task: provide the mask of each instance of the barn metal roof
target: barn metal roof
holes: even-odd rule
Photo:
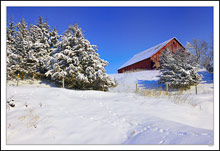
[[[175,38],[181,45],[181,43],[176,39],[178,38],[174,37],[170,39],[155,46],[139,53],[135,55],[129,60],[118,69],[120,69],[133,64],[137,62],[141,61],[148,58],[152,56],[156,53],[164,46],[170,41]]]

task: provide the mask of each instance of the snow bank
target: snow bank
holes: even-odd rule
[[[130,93],[117,93],[109,92],[87,91],[76,91],[59,88],[27,87],[16,87],[8,86],[7,97],[14,97],[15,107],[7,110],[7,143],[10,144],[113,144],[132,143],[133,133],[138,134],[137,132],[147,126],[153,127],[159,124],[161,129],[163,129],[163,120],[169,121],[170,128],[167,129],[171,132],[173,138],[182,140],[182,144],[187,143],[186,138],[180,135],[173,135],[180,131],[188,132],[188,127],[198,127],[190,130],[190,133],[202,135],[204,133],[208,133],[202,141],[200,137],[196,137],[196,143],[201,143],[209,144],[213,142],[213,136],[212,126],[213,121],[212,117],[213,115],[188,106],[183,106],[175,104],[166,100],[160,99],[147,98]],[[143,143],[150,144],[159,144],[163,138],[165,133],[155,138],[149,138]],[[175,128],[175,123],[181,123],[182,127],[181,130]],[[204,128],[203,132],[197,132],[197,128]],[[156,136],[159,131],[152,131]],[[172,144],[174,142],[168,141]]]
[[[118,85],[116,88],[110,89],[111,92],[135,92],[136,88],[136,84],[141,83],[141,82],[144,83],[144,82],[150,85],[156,85],[158,84],[154,81],[157,81],[158,79],[157,75],[159,75],[159,71],[157,70],[149,70],[147,71],[132,72],[117,74],[110,74],[109,76],[117,81]]]
[[[140,71],[142,72],[109,75],[118,81],[118,87],[108,92],[71,90],[53,87],[52,85],[45,84],[35,81],[33,85],[26,83],[16,86],[8,81],[7,88],[7,99],[13,98],[15,107],[8,107],[7,112],[7,144],[213,144],[213,83],[203,83],[198,86],[198,95],[195,96],[194,89],[188,91],[197,101],[197,106],[185,104],[176,104],[168,99],[168,97],[150,97],[144,96],[134,93],[136,80],[144,80],[146,81],[157,80],[156,76],[159,71]]]
[[[143,127],[138,129],[138,130],[133,132],[129,139],[122,143],[124,144],[193,144],[213,144],[213,134],[206,130],[192,127],[188,127],[188,126],[177,123],[164,120],[160,119],[155,119],[159,121],[157,121],[157,125],[152,124],[148,124]]]

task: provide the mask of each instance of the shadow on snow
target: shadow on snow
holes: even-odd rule
[[[148,89],[153,89],[157,90],[159,89],[164,90],[166,89],[166,85],[164,83],[162,84],[158,84],[158,80],[139,80],[137,81],[138,85],[139,88]],[[206,83],[208,84],[213,83],[213,74],[210,73],[206,71],[201,71],[197,73],[201,75],[202,75],[202,82],[200,83]]]
[[[200,83],[207,83],[208,84],[213,83],[213,74],[210,73],[206,71],[201,71],[197,73],[201,75],[202,75],[202,82]]]
[[[58,87],[56,85],[48,80],[41,80],[40,83],[41,84],[49,85],[51,87]]]
[[[139,88],[148,89],[152,89],[159,90],[157,89],[165,90],[166,89],[166,85],[164,84],[158,84],[158,80],[138,80],[138,86]]]

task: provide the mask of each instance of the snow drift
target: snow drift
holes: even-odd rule
[[[193,89],[187,92],[192,95],[196,101],[197,105],[193,106],[189,104],[177,104],[162,96],[157,98],[144,96],[134,93],[136,80],[156,80],[157,71],[142,71],[142,72],[119,74],[109,75],[118,81],[118,86],[109,92],[104,92],[91,90],[87,91],[72,90],[54,87],[53,85],[39,84],[29,84],[16,86],[9,82],[7,86],[7,99],[13,98],[15,106],[7,108],[7,144],[213,144],[213,82],[209,82],[211,78],[209,74],[206,75],[210,78],[207,82],[204,76],[203,82],[198,87],[198,95],[195,95]]]

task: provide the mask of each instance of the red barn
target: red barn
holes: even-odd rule
[[[123,65],[118,69],[118,73],[122,73],[131,70],[141,69],[150,70],[156,69],[160,66],[159,63],[159,59],[162,51],[166,49],[165,48],[169,49],[171,52],[175,53],[178,49],[182,48],[185,49],[183,45],[174,37],[174,38],[168,40],[153,47],[146,50],[135,55]]]

